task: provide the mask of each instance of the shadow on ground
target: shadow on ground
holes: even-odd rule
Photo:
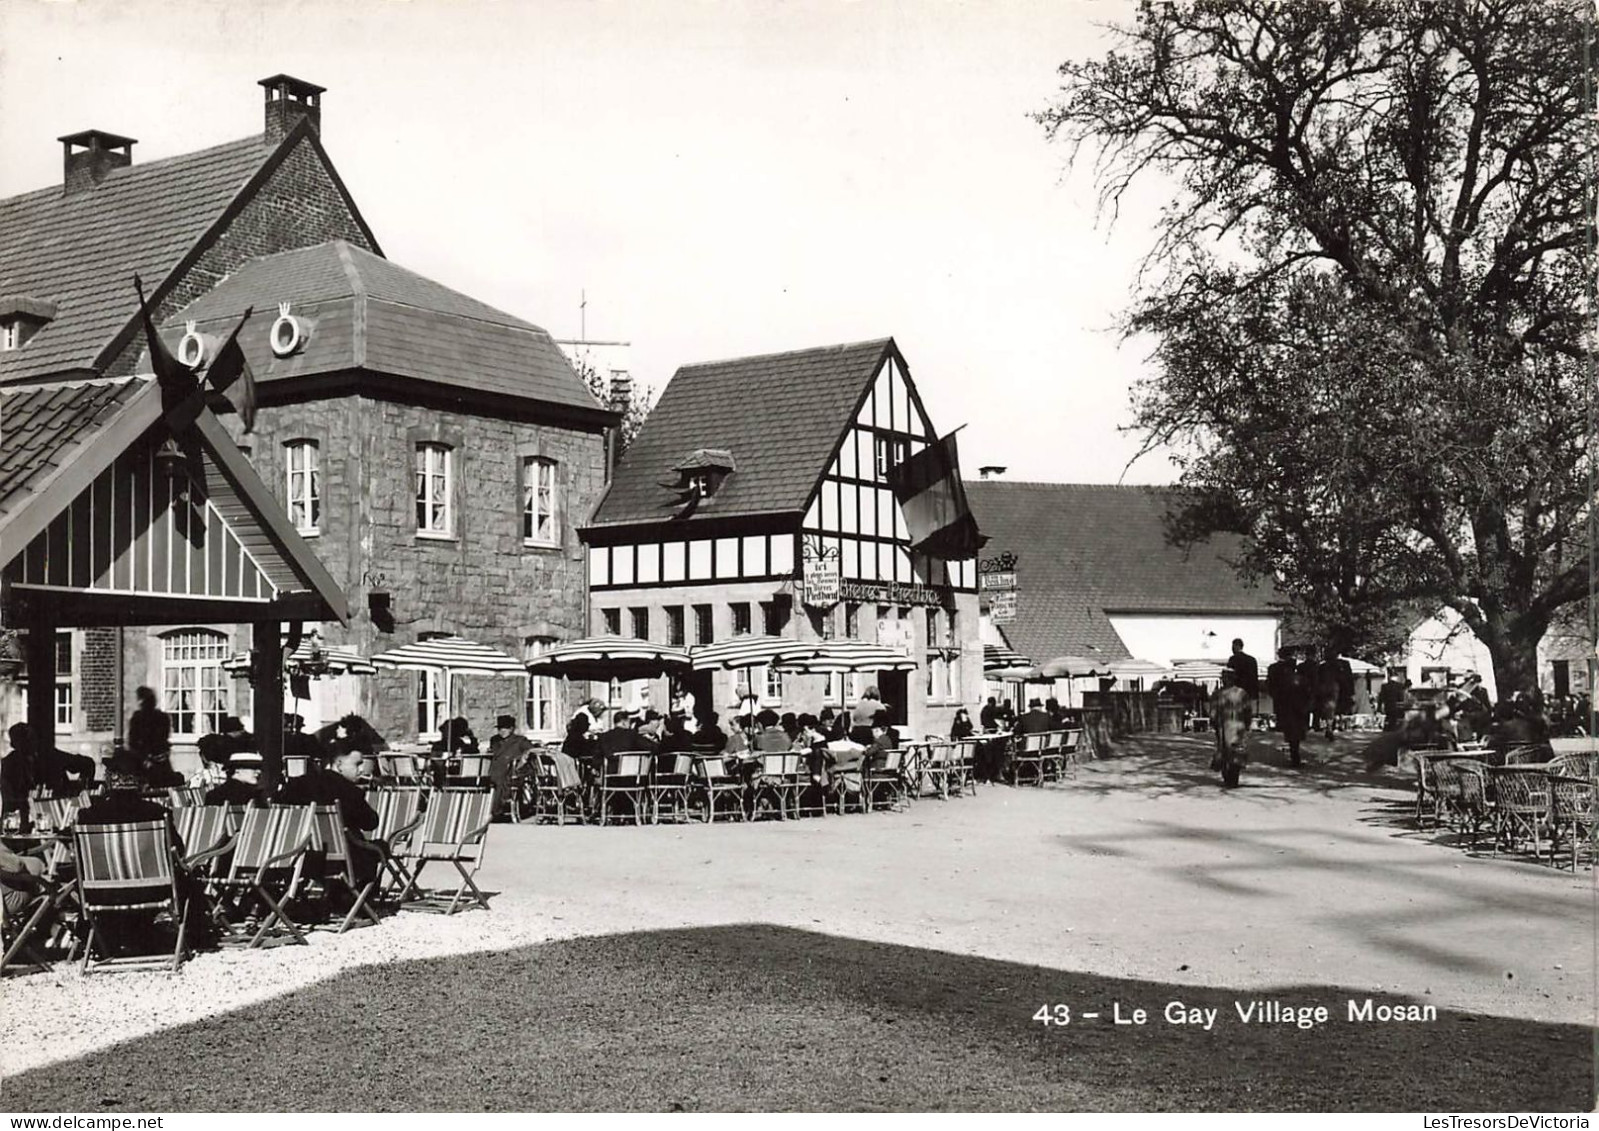
[[[1577,1111],[1590,1108],[1591,1042],[1586,1029],[1442,1011],[1434,1023],[1353,1023],[1345,1019],[1348,993],[1325,986],[1284,987],[1260,993],[1105,978],[762,925],[740,925],[571,940],[506,951],[372,967],[245,1009],[7,1079],[3,1093],[11,1110],[779,1110],[1470,1110]],[[1260,998],[1328,1007],[1334,1020],[1317,1028],[1240,1023],[1232,1003]],[[1165,1024],[1160,1013],[1170,1001],[1221,1010],[1214,1031]],[[1046,1028],[1030,1018],[1046,1002],[1071,1006],[1071,1024]],[[1113,1003],[1149,1010],[1149,1024],[1119,1027],[1109,1021]]]

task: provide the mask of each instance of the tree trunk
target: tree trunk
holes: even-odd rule
[[[1505,701],[1517,690],[1533,695],[1538,694],[1539,672],[1537,650],[1547,626],[1533,628],[1516,623],[1506,624],[1496,617],[1490,617],[1480,638],[1488,650],[1492,661],[1498,698]]]

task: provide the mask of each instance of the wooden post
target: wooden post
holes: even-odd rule
[[[253,624],[254,678],[253,696],[255,733],[264,764],[264,779],[267,796],[273,796],[283,779],[284,728],[283,655],[280,624],[276,621],[264,621]]]
[[[25,646],[28,681],[26,719],[33,738],[36,757],[42,757],[44,752],[53,748],[55,729],[55,624],[47,609],[39,609],[29,618]]]

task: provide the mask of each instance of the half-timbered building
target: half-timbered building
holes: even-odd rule
[[[902,354],[892,338],[680,367],[615,473],[612,484],[582,535],[587,546],[592,631],[690,646],[748,633],[801,639],[844,638],[890,644],[917,662],[914,672],[800,677],[762,668],[700,674],[686,684],[699,711],[708,702],[722,714],[741,701],[797,712],[851,704],[866,686],[877,684],[895,719],[916,733],[940,730],[981,687],[975,560],[947,557],[911,528],[890,481],[893,469],[927,450],[939,438]],[[623,702],[666,706],[672,691],[660,683],[612,689]]]

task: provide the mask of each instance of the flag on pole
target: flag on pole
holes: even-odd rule
[[[240,389],[229,397],[240,416],[245,434],[252,433],[256,415],[256,388],[252,370],[238,340],[239,333],[254,311],[248,307],[217,351],[206,372],[209,383],[217,392],[226,392],[237,380]]]
[[[969,507],[960,475],[955,434],[951,433],[891,469],[888,475],[889,484],[903,512],[908,533],[915,550],[946,560],[973,559],[987,540],[979,531]]]

